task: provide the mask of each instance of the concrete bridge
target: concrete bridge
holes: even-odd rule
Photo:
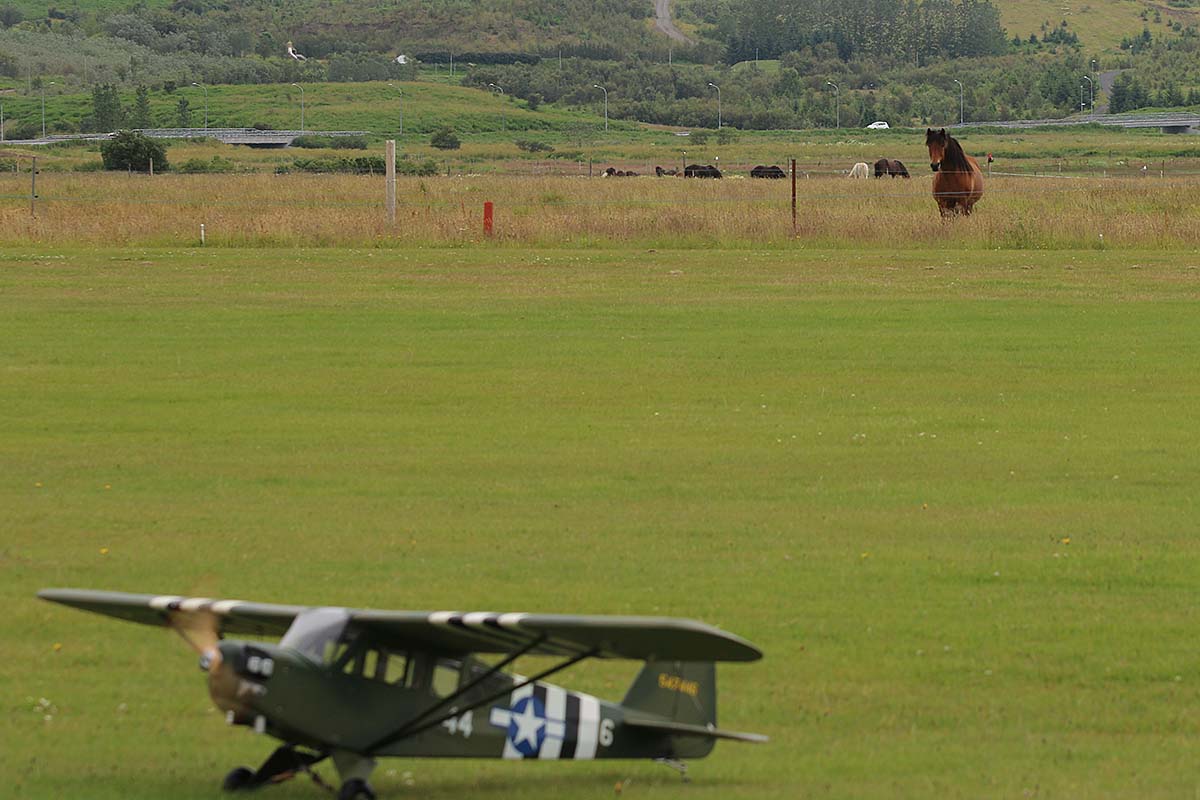
[[[135,129],[140,133],[152,138],[167,139],[212,138],[224,143],[264,148],[281,148],[289,146],[299,136],[339,137],[368,136],[368,131],[350,131],[292,130],[280,131],[245,128],[165,128],[161,129]],[[105,133],[54,135],[41,138],[24,140],[7,140],[6,144],[30,146],[46,145],[74,141],[103,141],[115,137],[115,132]]]
[[[956,128],[985,127],[1027,128],[1051,126],[1066,126],[1090,124],[1131,128],[1158,128],[1164,133],[1174,134],[1187,133],[1200,133],[1200,112],[1169,112],[1149,114],[1122,114],[1118,115],[1106,114],[1083,115],[1060,119],[1024,120],[965,123],[961,125],[947,126]]]

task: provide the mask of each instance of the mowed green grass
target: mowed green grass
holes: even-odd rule
[[[355,606],[668,614],[700,618],[747,637],[766,651],[763,662],[721,668],[721,725],[770,734],[767,746],[721,744],[687,784],[652,763],[553,764],[385,762],[375,778],[385,797],[611,797],[615,781],[634,777],[624,796],[700,798],[927,796],[1185,797],[1200,789],[1196,593],[1200,547],[1197,531],[1200,254],[1174,253],[540,250],[478,248],[447,250],[0,250],[0,567],[0,775],[6,797],[210,798],[229,767],[261,760],[272,745],[243,729],[228,730],[209,704],[193,655],[170,634],[36,602],[38,587],[67,586]],[[637,665],[593,662],[563,676],[564,683],[619,700]],[[309,782],[268,789],[271,798],[323,797]]]

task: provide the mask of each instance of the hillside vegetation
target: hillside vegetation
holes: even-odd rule
[[[1109,36],[1125,31],[1115,48],[1095,48],[1081,38],[1077,22],[1104,16],[1106,0],[1075,15],[1023,21],[1011,31],[1003,26],[1006,5],[990,0],[852,0],[687,0],[678,10],[695,43],[673,46],[650,26],[651,4],[640,0],[571,0],[565,3],[441,0],[420,5],[406,0],[376,6],[371,0],[287,0],[269,5],[244,0],[175,0],[169,5],[48,9],[39,18],[28,4],[0,7],[0,82],[16,90],[12,103],[29,134],[29,103],[61,93],[91,93],[93,86],[111,85],[129,94],[141,86],[150,91],[155,122],[182,118],[179,90],[226,85],[391,81],[460,83],[518,98],[531,113],[543,105],[600,113],[603,87],[608,90],[609,118],[694,127],[723,125],[746,129],[857,127],[880,118],[898,126],[958,122],[960,92],[965,120],[1063,116],[1079,110],[1080,85],[1101,70],[1126,69],[1117,108],[1168,107],[1200,103],[1200,43],[1193,0],[1171,0],[1179,6],[1147,10],[1131,0],[1121,0],[1134,13],[1128,28],[1109,22]],[[85,109],[55,116],[54,131],[96,130]],[[287,56],[288,42],[307,59]],[[196,114],[197,99],[187,94],[187,106]],[[161,108],[163,94],[175,104]]]

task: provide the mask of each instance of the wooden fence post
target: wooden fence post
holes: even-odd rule
[[[791,160],[791,208],[793,235],[795,236],[797,232],[797,205],[796,182],[796,161],[793,157]]]
[[[393,225],[396,220],[396,144],[395,140],[387,140],[385,149],[386,183],[386,204],[389,220]]]

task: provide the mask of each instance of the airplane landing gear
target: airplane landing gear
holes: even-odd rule
[[[221,789],[226,792],[234,792],[249,791],[268,784],[279,783],[289,780],[299,773],[307,773],[318,785],[326,786],[319,776],[311,770],[311,766],[325,759],[328,754],[298,751],[293,747],[285,745],[277,748],[256,771],[243,766],[234,769],[225,776]]]
[[[655,759],[656,763],[662,764],[678,772],[683,782],[687,783],[691,781],[687,773],[688,767],[687,763],[681,760],[670,758]]]
[[[375,767],[376,763],[374,759],[346,751],[336,750],[332,754],[332,760],[343,782],[337,794],[337,800],[376,800],[376,795],[369,785],[368,780]]]
[[[376,800],[376,794],[367,783],[365,780],[356,778],[345,781],[337,793],[337,800]]]

